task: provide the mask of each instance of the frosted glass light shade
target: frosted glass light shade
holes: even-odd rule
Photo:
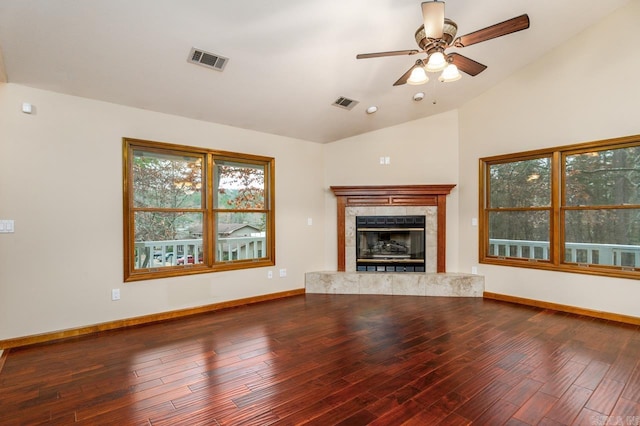
[[[429,57],[427,64],[425,68],[427,72],[438,72],[444,70],[447,66],[447,62],[445,57],[443,53],[439,51],[432,53]]]
[[[439,81],[444,82],[451,82],[459,80],[461,77],[461,75],[456,65],[452,64],[449,64],[444,70],[439,78]]]
[[[420,66],[416,66],[411,73],[410,77],[407,81],[408,84],[413,85],[418,85],[427,83],[429,80],[424,68]]]

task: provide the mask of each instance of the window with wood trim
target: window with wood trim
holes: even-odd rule
[[[274,179],[275,159],[268,157],[124,138],[123,144],[124,252],[124,280],[128,281],[275,265],[275,226]]]
[[[480,159],[480,262],[484,263],[535,268],[640,279],[640,135],[534,151],[490,157]]]

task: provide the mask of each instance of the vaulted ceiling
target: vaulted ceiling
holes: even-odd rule
[[[563,42],[631,0],[573,0],[551,1],[505,0],[447,0],[446,16],[457,23],[460,36],[527,12],[532,25],[526,30],[461,49],[450,49],[489,66],[483,73],[451,83],[440,83],[435,73],[425,86],[391,85],[423,55],[389,57],[357,60],[355,54],[417,48],[413,35],[422,22],[420,0],[273,0],[269,1],[189,0],[1,0],[0,5],[0,80],[52,91],[321,143],[329,142],[457,108]],[[187,61],[193,47],[228,58],[223,71],[213,70]],[[341,96],[359,102],[349,111],[332,105]],[[369,116],[365,111],[372,104],[380,109]],[[412,100],[416,92],[425,92],[423,101]]]

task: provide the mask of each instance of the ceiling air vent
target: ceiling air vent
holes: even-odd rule
[[[204,51],[200,49],[192,48],[189,55],[188,61],[197,64],[220,71],[224,71],[223,70],[229,59],[225,57],[219,55]]]
[[[336,106],[337,107],[349,110],[353,109],[359,102],[345,97],[339,97],[332,105]]]

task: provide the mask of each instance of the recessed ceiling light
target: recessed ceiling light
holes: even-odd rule
[[[366,109],[367,114],[372,114],[376,112],[377,112],[378,108],[377,106],[371,106]]]

